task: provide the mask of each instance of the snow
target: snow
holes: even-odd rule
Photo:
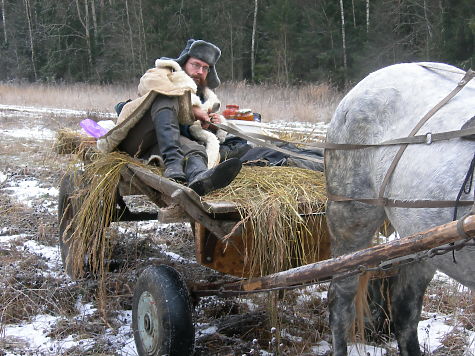
[[[118,116],[114,113],[108,113],[80,110],[75,110],[65,109],[46,107],[30,107],[26,106],[4,105],[0,104],[0,111],[3,111],[1,116],[7,117],[9,116],[9,112],[17,115],[20,111],[23,117],[26,114],[31,114],[35,116],[43,114],[64,115],[83,117],[90,115],[96,115],[107,118],[114,118]]]
[[[39,180],[28,178],[30,179],[18,181],[12,179],[8,181],[8,184],[5,190],[10,192],[11,195],[15,197],[18,201],[30,207],[38,200],[50,199],[50,200],[54,199],[56,202],[59,191],[58,189],[53,187],[45,188],[39,186]],[[55,211],[57,209],[54,207],[50,207],[51,211]]]
[[[24,128],[26,129],[4,130],[0,130],[0,134],[4,136],[8,136],[14,138],[36,139],[37,140],[51,140],[55,138],[56,133],[52,130],[40,128]]]

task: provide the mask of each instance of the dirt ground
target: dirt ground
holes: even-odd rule
[[[71,280],[62,270],[58,244],[57,188],[63,175],[70,168],[71,156],[56,154],[53,149],[55,131],[64,128],[76,128],[80,118],[74,115],[29,113],[5,109],[0,116],[1,139],[0,150],[0,170],[5,178],[0,184],[0,235],[2,243],[0,247],[0,302],[1,332],[14,325],[28,325],[40,315],[52,317],[41,332],[53,346],[46,350],[32,345],[26,337],[0,334],[0,355],[136,355],[130,324],[134,284],[142,270],[151,264],[168,264],[183,273],[187,282],[219,280],[227,277],[196,264],[194,254],[194,242],[189,223],[159,224],[155,221],[115,223],[111,228],[118,237],[114,255],[117,262],[105,281],[107,297],[98,298],[98,279]],[[265,293],[228,298],[206,297],[196,301],[193,315],[196,334],[195,355],[256,355],[260,354],[283,355],[331,355],[327,346],[331,341],[328,324],[326,284],[282,293]],[[440,292],[442,285],[431,285],[432,294],[440,296],[437,300],[427,297],[427,311],[444,309],[443,313],[450,314],[464,295],[456,290]],[[427,354],[456,355],[452,351],[465,344],[452,332],[441,352]],[[35,189],[43,189],[44,193],[31,196],[22,196],[17,193],[23,182],[37,182]],[[52,260],[49,254],[40,254],[35,246],[56,251],[56,257]],[[473,314],[464,318],[466,330],[473,330]],[[388,355],[396,354],[394,343],[386,342],[385,347]],[[14,135],[19,129],[33,134],[29,137]],[[92,306],[90,312],[84,312],[84,306]]]

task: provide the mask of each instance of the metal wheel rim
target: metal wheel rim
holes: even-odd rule
[[[147,355],[156,355],[160,348],[160,336],[158,312],[157,313],[156,303],[152,295],[145,290],[140,297],[137,308],[137,327],[141,342]]]

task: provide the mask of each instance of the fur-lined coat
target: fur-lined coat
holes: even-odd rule
[[[216,112],[220,106],[220,102],[214,92],[206,87],[203,92],[204,102],[196,95],[197,87],[193,79],[184,72],[178,63],[172,60],[157,59],[154,68],[149,69],[141,78],[138,88],[139,97],[131,101],[124,106],[120,114],[115,127],[97,140],[97,146],[100,151],[107,153],[113,151],[127,135],[131,128],[137,124],[151,106],[158,94],[178,97],[179,107],[179,122],[183,125],[190,125],[190,133],[197,141],[205,145],[208,158],[208,164],[210,168],[219,163],[219,144],[224,141],[226,133],[220,129],[216,134],[202,129],[200,122],[193,117],[192,106],[197,106],[207,112]]]

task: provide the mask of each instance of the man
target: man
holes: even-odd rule
[[[109,152],[116,148],[136,157],[147,158],[153,162],[159,154],[165,166],[164,176],[186,184],[200,195],[204,195],[216,189],[227,186],[241,170],[241,162],[234,157],[215,166],[219,161],[219,142],[217,136],[209,131],[211,123],[220,123],[220,117],[216,112],[220,106],[220,102],[212,90],[219,86],[220,82],[215,67],[221,53],[218,47],[206,41],[190,39],[177,59],[162,57],[155,62],[155,68],[149,69],[142,77],[138,88],[139,98],[126,103],[120,111],[116,127],[98,140],[97,147],[104,152]]]

